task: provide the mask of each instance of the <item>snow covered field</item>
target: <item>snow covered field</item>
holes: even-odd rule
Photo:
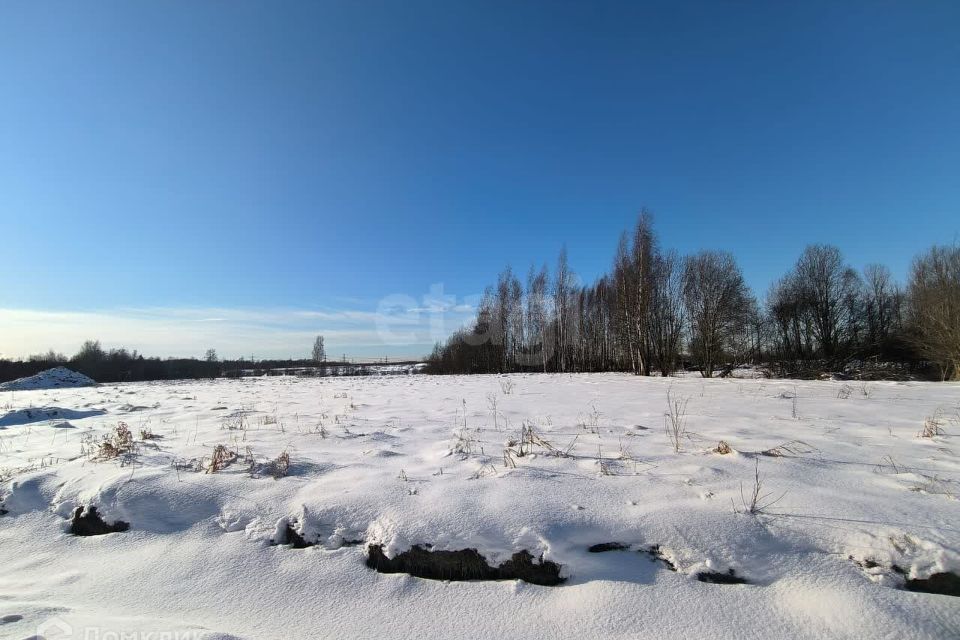
[[[960,570],[960,386],[952,384],[804,382],[755,380],[643,379],[623,374],[443,377],[265,378],[0,392],[0,568],[0,637],[122,637],[243,638],[930,638],[960,638],[960,598],[904,590],[907,581]],[[475,549],[495,568],[521,550],[561,566],[559,586],[541,586],[517,580],[450,582],[377,572],[364,564],[371,544],[392,559],[416,545],[437,550]],[[84,537],[69,534],[75,511],[93,505],[106,523],[129,522],[127,531]],[[677,451],[664,429],[669,392],[682,431]],[[760,513],[747,514],[757,468],[762,479]],[[697,579],[743,578],[748,584],[707,583]],[[597,554],[587,549],[604,542],[624,547]],[[939,436],[918,437],[927,418]],[[715,451],[722,440],[732,451]]]

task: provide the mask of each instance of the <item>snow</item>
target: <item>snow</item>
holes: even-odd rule
[[[50,389],[64,387],[82,387],[93,386],[97,383],[93,379],[64,367],[56,367],[41,372],[32,376],[22,378],[0,384],[0,391],[12,391],[27,390]]]
[[[960,569],[960,462],[954,438],[960,429],[960,385],[913,382],[848,383],[821,381],[659,379],[616,374],[538,375],[501,376],[389,376],[334,378],[273,377],[191,382],[141,383],[0,393],[0,405],[9,417],[53,407],[61,414],[28,421],[10,419],[0,431],[0,558],[0,622],[0,637],[29,637],[44,623],[69,625],[75,637],[172,633],[191,638],[497,637],[664,638],[954,638],[960,636],[960,599],[905,591],[893,564],[915,578]],[[355,539],[382,546],[389,557],[422,543],[448,550],[475,548],[493,565],[522,549],[561,564],[568,582],[553,588],[518,582],[444,582],[376,572],[365,567],[365,545],[348,544]],[[95,505],[105,520],[130,522],[128,531],[89,538],[69,535],[69,516],[84,505]],[[96,444],[122,420],[138,439],[137,454],[98,461]],[[687,399],[687,434],[677,453],[663,431],[668,389],[674,399]],[[758,461],[767,503],[782,497],[763,514],[744,514]],[[193,470],[208,464],[216,445],[225,445],[240,458],[217,474]],[[751,584],[721,585],[698,582],[696,573],[732,569]],[[302,550],[272,543],[289,525],[315,546]],[[277,480],[263,470],[284,450],[290,454],[290,474]],[[517,452],[524,426],[538,439],[526,456],[503,458],[506,445]],[[945,434],[918,438],[926,418],[936,416]],[[588,546],[621,542],[631,549],[589,554]],[[656,544],[678,571],[640,552]],[[710,451],[723,439],[734,452],[723,455]]]

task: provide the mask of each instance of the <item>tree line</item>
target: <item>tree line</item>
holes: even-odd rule
[[[113,382],[213,378],[238,375],[239,371],[251,369],[264,370],[284,368],[309,367],[324,363],[326,356],[323,347],[323,337],[317,336],[320,350],[318,355],[315,342],[313,359],[259,360],[241,358],[232,360],[219,358],[215,349],[208,349],[203,359],[145,357],[135,350],[131,351],[124,348],[104,349],[98,340],[87,340],[71,358],[52,350],[45,353],[32,355],[24,360],[0,359],[0,382],[26,377],[56,366],[66,366],[99,382]]]
[[[465,373],[630,371],[638,375],[669,375],[680,368],[696,369],[705,377],[729,374],[735,366],[766,365],[778,376],[806,376],[873,361],[912,372],[932,371],[942,379],[960,379],[960,246],[934,247],[915,258],[905,287],[895,281],[885,266],[872,263],[859,272],[846,263],[838,248],[819,244],[807,246],[792,268],[760,300],[751,292],[733,255],[725,251],[700,251],[686,257],[660,246],[650,212],[643,212],[632,232],[622,234],[610,271],[591,284],[578,285],[563,248],[551,276],[546,266],[530,269],[524,283],[508,266],[482,297],[474,322],[435,346],[428,360],[432,373]]]

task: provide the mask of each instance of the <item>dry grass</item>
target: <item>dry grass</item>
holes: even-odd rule
[[[740,490],[742,507],[741,513],[746,513],[752,515],[761,515],[766,513],[768,509],[778,503],[787,494],[785,492],[775,499],[770,499],[773,494],[769,492],[763,493],[763,483],[761,475],[759,471],[759,458],[755,462],[755,472],[753,484],[749,499],[745,496],[744,491],[743,482],[740,486]],[[735,513],[738,510],[734,508]]]
[[[470,436],[465,426],[455,433],[453,442],[450,449],[451,453],[459,456],[464,459],[474,454],[479,449],[481,454],[483,453],[480,441]]]
[[[686,425],[687,417],[687,407],[690,399],[686,397],[674,398],[672,394],[672,390],[668,390],[667,395],[667,410],[664,415],[664,426],[665,432],[675,452],[679,453],[682,447],[682,442],[687,436],[687,429]]]
[[[583,429],[594,433],[598,433],[599,422],[602,415],[594,403],[590,403],[590,410],[586,413],[580,413],[578,417],[578,426]]]
[[[206,473],[210,474],[219,472],[233,464],[239,457],[238,453],[229,449],[226,445],[218,444],[214,449],[209,461],[206,466]]]
[[[711,452],[716,453],[722,455],[726,455],[732,453],[733,451],[729,444],[725,441],[721,440],[715,448],[711,449]]]
[[[909,491],[934,495],[941,495],[953,498],[956,498],[958,493],[958,483],[948,478],[942,478],[936,475],[931,476],[921,473],[923,480],[922,482],[911,487]]]
[[[276,479],[288,476],[291,464],[289,452],[283,451],[278,457],[266,463],[263,467],[264,473]]]
[[[609,475],[613,475],[611,468],[608,461],[604,458],[602,454],[601,446],[598,442],[597,455],[597,465],[599,474],[605,476]]]
[[[498,398],[495,393],[489,393],[487,396],[488,408],[490,411],[493,418],[494,426],[494,430],[500,431],[499,422],[500,411],[498,409]]]
[[[920,432],[918,433],[918,437],[925,438],[932,438],[946,434],[943,429],[944,421],[942,409],[937,408],[933,415],[927,417]]]
[[[516,459],[526,457],[532,454],[537,450],[544,455],[565,458],[571,457],[579,438],[579,434],[574,435],[571,441],[564,447],[558,447],[537,432],[532,421],[524,420],[519,437],[510,438],[505,442],[502,454],[505,468],[516,468]]]
[[[245,411],[239,411],[237,414],[223,418],[221,424],[221,428],[228,430],[237,430],[246,431],[248,427],[248,423],[247,416]]]
[[[803,441],[797,440],[792,440],[760,452],[760,455],[771,457],[794,457],[819,453],[820,450]]]
[[[896,475],[909,472],[910,470],[895,461],[891,455],[885,455],[874,469],[874,473],[888,473]]]
[[[120,421],[109,434],[103,436],[102,440],[98,443],[96,452],[92,459],[98,461],[105,461],[135,455],[137,451],[137,447],[131,432],[127,423]]]
[[[491,464],[485,464],[468,477],[468,479],[473,480],[480,479],[484,477],[491,476],[496,476],[498,472],[495,466]]]

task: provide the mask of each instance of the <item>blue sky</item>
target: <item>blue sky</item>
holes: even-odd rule
[[[191,2],[10,2],[0,8],[0,351],[13,357],[52,347],[71,353],[85,336],[159,355],[200,355],[209,345],[225,355],[305,356],[314,333],[325,333],[333,351],[359,355],[418,355],[436,336],[468,318],[471,302],[507,263],[524,274],[532,261],[552,263],[565,242],[573,268],[587,281],[608,270],[618,238],[644,205],[654,211],[662,243],[683,252],[719,247],[734,252],[751,284],[761,295],[811,241],[837,244],[854,266],[883,261],[902,279],[912,256],[931,244],[955,242],[960,231],[960,4],[953,2],[447,2]]]

